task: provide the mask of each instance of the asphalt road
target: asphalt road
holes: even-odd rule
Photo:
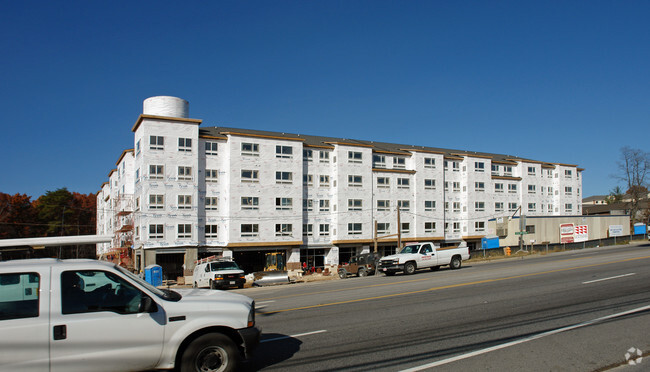
[[[630,359],[639,361],[637,351],[646,356],[650,349],[650,244],[628,246],[604,247],[516,259],[472,263],[468,262],[459,270],[419,271],[414,275],[378,276],[250,289],[237,291],[255,299],[258,307],[257,321],[263,330],[262,342],[253,359],[245,364],[248,371],[402,371],[406,370],[467,371],[589,371],[606,370],[624,364],[628,353]],[[645,361],[650,371],[650,354]]]

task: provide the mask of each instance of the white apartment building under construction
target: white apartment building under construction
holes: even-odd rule
[[[471,248],[476,247],[481,238],[496,233],[488,230],[488,219],[521,213],[530,216],[581,215],[582,170],[575,165],[554,163],[496,154],[418,146],[221,127],[204,127],[201,120],[189,118],[189,103],[181,99],[163,96],[145,99],[143,112],[132,127],[134,138],[133,148],[124,151],[97,195],[97,234],[114,234],[113,243],[98,244],[98,254],[133,249],[139,265],[159,263],[170,278],[181,275],[183,266],[189,271],[197,258],[215,254],[232,255],[247,271],[262,270],[265,252],[284,252],[288,269],[299,269],[303,261],[318,267],[333,266],[355,254],[374,249],[375,232],[379,237],[377,245],[380,252],[389,253],[396,249],[400,232],[401,242],[419,241],[456,242],[464,239]]]

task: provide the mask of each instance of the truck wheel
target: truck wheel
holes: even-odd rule
[[[440,269],[440,266],[433,266],[429,269],[432,271],[436,271]]]
[[[180,361],[180,372],[209,371],[229,372],[237,370],[240,360],[240,354],[232,340],[223,334],[215,333],[211,333],[202,336],[191,342],[183,354]]]
[[[410,275],[414,273],[415,273],[416,269],[415,263],[411,262],[407,262],[404,266],[404,272],[406,275]]]
[[[450,263],[450,267],[452,270],[459,269],[461,266],[461,259],[457,256],[453,256]]]
[[[366,270],[364,269],[359,269],[358,274],[356,274],[360,277],[364,277],[368,275]]]
[[[338,274],[340,279],[346,279],[347,277],[347,272],[344,270],[339,270]]]
[[[210,289],[217,289],[216,283],[214,281],[210,280],[209,285]]]

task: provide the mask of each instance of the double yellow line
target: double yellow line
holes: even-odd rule
[[[593,264],[533,273],[498,278],[481,280],[477,281],[440,286],[427,289],[364,298],[313,305],[286,309],[276,310],[265,312],[259,312],[259,314],[273,314],[293,311],[310,309],[347,304],[409,295],[429,292],[446,289],[462,287],[480,284],[497,282],[509,280],[542,275],[580,269],[601,266],[650,258],[649,256],[640,257],[627,259],[603,263]],[[309,295],[345,291],[350,290],[383,286],[430,280],[429,277],[424,279],[418,279],[403,281],[396,283],[388,283],[334,290],[308,293]],[[295,296],[289,296],[275,297],[274,299],[286,298]]]

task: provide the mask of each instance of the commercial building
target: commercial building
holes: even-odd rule
[[[133,149],[124,150],[97,195],[98,209],[97,234],[114,234],[112,244],[98,244],[98,255],[113,250],[134,250],[138,265],[161,264],[170,279],[190,270],[197,258],[215,254],[233,256],[249,271],[262,270],[267,252],[283,252],[289,269],[298,270],[302,263],[321,268],[332,267],[354,255],[374,249],[375,233],[379,252],[392,253],[400,242],[420,241],[455,242],[465,240],[473,249],[487,233],[487,220],[521,212],[529,216],[581,215],[582,170],[575,165],[546,162],[505,155],[419,146],[232,128],[201,126],[202,120],[189,118],[189,103],[179,98],[162,96],[145,99],[143,112],[132,127],[134,138]]]

